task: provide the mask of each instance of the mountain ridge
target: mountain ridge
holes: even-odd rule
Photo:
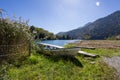
[[[67,35],[73,38],[74,39],[107,39],[111,37],[120,35],[120,10],[117,11],[105,17],[101,18],[98,19],[93,22],[88,23],[90,24],[85,24],[84,26],[80,28],[80,27],[76,29],[71,30],[66,32],[59,33],[56,35]]]

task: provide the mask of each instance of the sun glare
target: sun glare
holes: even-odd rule
[[[98,0],[96,3],[96,6],[100,6],[100,2]]]

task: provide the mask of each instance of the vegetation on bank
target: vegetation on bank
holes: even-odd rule
[[[33,38],[34,36],[35,41],[36,39],[39,40],[52,40],[56,39],[56,37],[53,33],[49,32],[48,31],[41,28],[39,28],[34,26],[30,26],[30,33],[31,31]]]
[[[8,17],[6,17],[0,16],[0,63],[1,65],[3,61],[4,64],[4,60],[9,62],[10,63],[15,62],[13,61],[29,55],[29,47],[31,40],[31,34],[29,30],[28,21],[29,20],[24,21],[20,16],[19,19],[15,18],[16,19],[11,19]],[[4,14],[3,13],[1,8],[0,11],[0,15]]]
[[[118,76],[116,75],[116,71],[112,68],[106,64],[102,61],[101,60],[102,56],[106,56],[110,57],[116,55],[116,56],[120,54],[120,50],[118,49],[97,49],[93,50],[89,49],[81,49],[84,51],[89,52],[91,53],[100,55],[100,57],[98,58],[85,57],[81,55],[76,55],[75,57],[69,56],[55,56],[49,55],[49,56],[43,53],[41,53],[39,47],[34,46],[33,49],[31,56],[28,57],[20,62],[16,62],[16,64],[10,64],[6,63],[2,65],[1,71],[2,75],[1,79],[6,79],[23,80],[40,80],[38,79],[45,80],[76,80],[74,79],[81,80],[118,80]]]
[[[64,48],[74,48],[76,46],[74,44],[70,43],[65,45],[64,44]]]
[[[48,31],[41,28],[36,27],[34,26],[30,26],[30,31],[32,34],[33,37],[34,35],[34,39],[37,40],[57,40],[55,39],[64,40],[69,40],[73,38],[67,35],[56,35]]]
[[[101,62],[100,58],[93,58],[81,56],[69,57],[65,56],[63,57],[59,57],[47,56],[43,54],[39,53],[36,53],[36,51],[33,51],[31,56],[26,59],[27,60],[22,61],[20,66],[19,67],[15,65],[11,64],[9,64],[9,67],[2,78],[2,79],[6,79],[23,80],[39,80],[37,79],[46,80],[76,80],[74,79],[81,80],[117,80],[117,77],[115,73],[115,70],[107,65],[105,63]],[[102,52],[106,53],[110,50],[104,50]],[[95,50],[97,54],[100,51],[96,50]],[[2,67],[6,67],[4,64]],[[86,51],[90,51],[92,50],[88,50]]]
[[[2,63],[3,60],[6,60],[10,62],[10,63],[17,59],[17,58],[19,59],[21,58],[29,55],[31,51],[31,46],[34,39],[34,38],[37,39],[43,40],[44,39],[55,39],[55,35],[54,34],[47,31],[41,28],[37,28],[33,26],[29,26],[29,20],[25,20],[21,18],[23,17],[16,18],[18,17],[15,16],[12,18],[9,17],[5,11],[6,10],[0,9],[0,57],[2,56],[2,58],[0,58],[0,63]]]
[[[73,38],[68,35],[56,35],[56,38],[60,40],[72,40]]]
[[[82,49],[80,50],[85,51],[91,53],[96,54],[102,57],[102,56],[107,57],[120,56],[120,49],[104,49],[100,48],[102,49],[94,49],[96,50],[88,49]]]
[[[75,42],[74,46],[75,44],[75,46],[86,47],[90,47],[99,48],[97,49],[101,48],[104,49],[102,48],[107,49],[120,49],[120,40],[83,40],[81,41]]]

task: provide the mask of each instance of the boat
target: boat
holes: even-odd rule
[[[60,55],[58,56],[62,55],[60,56],[65,55],[73,56],[77,55],[77,54],[80,49],[80,48],[75,47],[73,48],[66,48],[59,46],[49,44],[43,43],[39,43],[39,47],[41,47],[41,52],[48,55],[54,55],[55,56]]]
[[[80,49],[81,48],[65,48],[61,49],[51,50],[46,50],[50,52],[50,54],[55,55],[62,55],[60,56],[65,55],[73,56],[77,55],[77,54]]]

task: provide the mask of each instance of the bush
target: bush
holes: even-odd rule
[[[8,61],[12,60],[16,60],[18,56],[20,59],[20,56],[25,56],[29,54],[29,44],[31,36],[30,34],[29,27],[26,22],[22,22],[20,18],[20,20],[12,20],[8,18],[0,18],[0,55],[5,56],[1,58],[0,57],[0,61],[4,60],[8,60]]]
[[[27,25],[20,23],[10,21],[12,22],[10,23],[9,23],[4,19],[3,18],[0,22],[0,37],[1,35],[0,40],[0,45],[12,45],[21,44],[27,42],[30,38],[29,29]]]
[[[36,56],[31,55],[28,59],[28,61],[30,64],[34,64],[38,63],[38,60]]]

